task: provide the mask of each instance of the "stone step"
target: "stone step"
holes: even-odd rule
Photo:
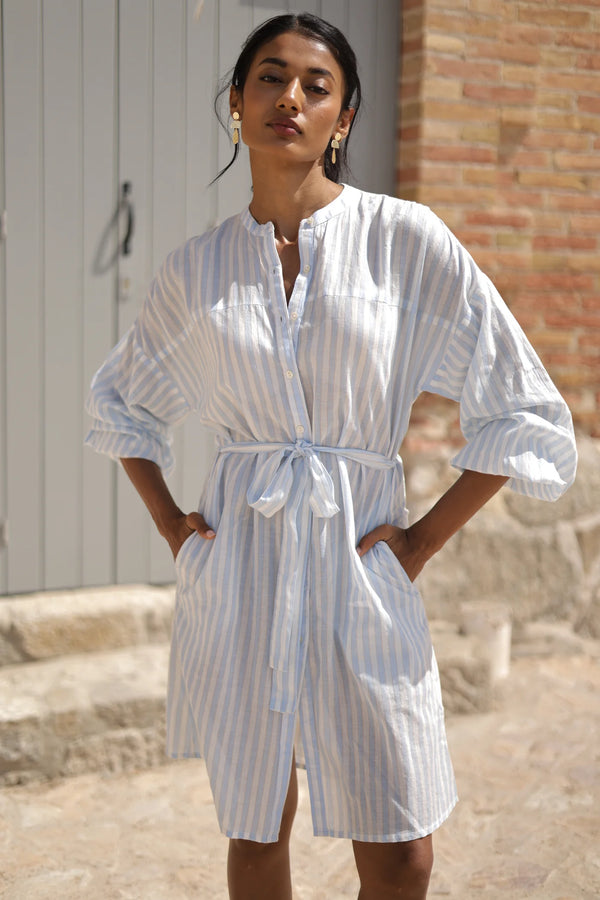
[[[21,595],[0,600],[0,666],[43,660],[70,654],[100,651],[149,643],[163,643],[169,640],[174,601],[174,588],[142,585],[116,586]]]
[[[72,654],[55,659],[5,666],[0,670],[0,785],[18,784],[37,780],[96,771],[120,771],[151,766],[164,762],[164,713],[168,660],[168,643],[81,654]]]
[[[164,763],[164,718],[169,646],[166,642],[76,654],[8,665],[0,669],[0,785],[9,785],[98,771],[120,772]],[[432,632],[437,654],[446,708],[449,713],[483,711],[491,708],[495,699],[495,688],[484,649],[475,639],[457,634],[454,625],[432,622]]]

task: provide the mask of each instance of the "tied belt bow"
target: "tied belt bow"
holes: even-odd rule
[[[401,464],[398,457],[392,459],[371,451],[350,448],[321,446],[299,439],[292,443],[230,442],[219,447],[220,454],[237,453],[258,455],[255,474],[247,493],[248,504],[266,517],[271,517],[285,506],[281,552],[274,601],[274,611],[271,629],[269,662],[273,675],[270,710],[282,713],[292,713],[296,710],[304,658],[303,609],[306,565],[308,560],[310,513],[320,518],[332,518],[340,509],[336,501],[333,481],[319,456],[325,452],[377,469],[392,469]]]

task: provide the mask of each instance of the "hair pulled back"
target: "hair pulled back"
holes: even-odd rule
[[[342,109],[354,108],[356,112],[347,136],[336,153],[336,163],[332,163],[332,150],[330,146],[326,150],[324,158],[324,169],[327,177],[337,183],[348,170],[347,157],[348,141],[361,104],[362,94],[355,53],[341,31],[321,18],[309,13],[279,15],[268,20],[252,31],[243,44],[239,57],[231,74],[217,95],[215,102],[215,110],[223,127],[227,128],[219,114],[218,104],[221,97],[232,86],[242,93],[251,66],[256,54],[262,46],[284,33],[296,33],[325,44],[330,51],[343,72],[345,87]],[[232,160],[216,176],[215,181],[233,165],[239,153],[239,145],[235,144]]]

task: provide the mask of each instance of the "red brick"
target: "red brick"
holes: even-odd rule
[[[489,233],[468,229],[460,228],[462,229],[455,229],[455,234],[464,246],[468,248],[472,246],[492,247],[493,236]]]
[[[519,167],[548,168],[551,163],[551,157],[550,153],[542,151],[535,151],[519,150],[512,154],[508,153],[508,161],[509,165]]]
[[[595,295],[584,296],[582,299],[582,305],[584,309],[593,310],[600,310],[600,294]]]
[[[455,184],[459,182],[461,173],[459,167],[451,165],[444,166],[433,163],[425,158],[420,169],[423,180],[429,183],[446,184]]]
[[[430,145],[423,147],[422,154],[424,158],[434,160],[460,162],[470,162],[493,163],[496,161],[496,152],[490,148],[473,147],[468,145],[451,146],[437,145]]]
[[[545,196],[543,193],[526,190],[521,186],[517,185],[514,190],[503,191],[502,200],[507,207],[513,207],[526,208],[530,210],[537,210],[543,208],[545,201]]]
[[[571,231],[574,233],[583,232],[590,232],[600,239],[600,215],[593,215],[583,216],[579,215],[577,216],[571,216],[569,222]],[[600,210],[600,201],[598,207]]]
[[[572,11],[559,8],[547,8],[539,9],[528,7],[521,3],[518,10],[518,18],[520,22],[544,26],[547,28],[563,28],[571,30],[585,30],[589,28],[591,20],[591,14],[587,12]]]
[[[445,57],[435,57],[427,61],[427,66],[429,70],[439,75],[460,79],[473,79],[479,82],[492,81],[499,81],[501,76],[501,69],[500,65],[495,63],[471,62]]]
[[[540,58],[540,52],[539,48],[528,43],[523,44],[503,42],[495,39],[484,41],[469,41],[469,52],[470,58],[477,57],[483,59],[506,61],[534,65],[538,63]]]
[[[463,102],[443,102],[432,100],[428,100],[423,105],[423,111],[426,116],[433,120],[438,119],[443,121],[464,122],[472,121],[483,122],[494,122],[498,120],[499,116],[499,112],[496,108],[489,106],[477,106],[467,101]]]
[[[522,285],[525,289],[532,290],[556,290],[590,292],[594,290],[594,277],[587,275],[577,275],[570,273],[539,273],[535,272],[526,276]]]
[[[418,141],[421,129],[419,123],[414,125],[405,125],[400,129],[399,138],[401,142],[406,143]]]
[[[465,83],[463,90],[463,96],[476,100],[509,105],[522,105],[533,104],[535,97],[535,90],[530,88],[516,88],[483,84]]]
[[[577,154],[562,152],[557,152],[554,157],[556,165],[559,169],[571,170],[583,170],[595,172],[600,170],[600,156],[596,154],[595,155]]]
[[[551,191],[559,189],[582,191],[586,191],[588,186],[584,177],[578,175],[558,173],[550,171],[540,171],[526,170],[518,172],[518,182],[526,186],[537,186]]]
[[[528,147],[537,148],[579,150],[584,151],[588,149],[590,145],[590,137],[586,135],[577,134],[565,132],[543,131],[538,129],[532,129],[524,138],[523,144]]]
[[[468,206],[487,207],[493,202],[496,194],[495,190],[481,187],[458,186],[454,187],[429,185],[427,184],[423,186],[423,201],[435,207],[442,205],[458,205],[462,207]]]
[[[420,169],[416,166],[411,167],[401,167],[398,171],[398,176],[401,184],[405,185],[418,183],[420,179]]]
[[[596,114],[600,114],[600,96],[589,96],[585,95],[579,97],[577,102],[578,108],[582,111]]]
[[[493,250],[495,251],[478,250],[473,254],[478,263],[484,271],[494,271],[498,268],[505,267],[522,270],[531,268],[530,254],[516,252]]]
[[[588,54],[580,54],[577,56],[576,63],[577,67],[581,69],[585,69],[600,70],[600,53],[590,53]]]
[[[560,236],[538,235],[533,238],[533,242],[532,246],[534,250],[545,249],[562,249],[585,250],[594,250],[597,245],[597,241],[595,237],[584,237],[572,236],[566,237]]]
[[[597,213],[599,202],[597,197],[588,194],[576,195],[571,193],[557,194],[550,193],[547,198],[547,203],[550,208],[574,211],[590,210]]]
[[[596,312],[578,313],[574,314],[568,311],[563,313],[550,313],[545,317],[547,326],[555,326],[560,328],[567,327],[573,328],[578,327],[589,329],[600,329],[600,311]]]
[[[596,93],[600,88],[600,74],[592,74],[586,75],[576,72],[559,72],[546,70],[543,75],[543,85],[545,89],[552,88],[570,91],[590,93]]]
[[[600,330],[594,333],[587,332],[587,333],[579,336],[578,341],[581,347],[588,347],[597,349],[600,353]]]
[[[517,228],[528,228],[531,224],[532,218],[530,214],[524,213],[514,212],[510,210],[489,210],[487,211],[477,211],[467,212],[465,219],[466,225],[495,226],[505,226]]]
[[[600,46],[600,36],[591,31],[565,31],[555,33],[554,43],[558,46],[567,46],[585,49],[598,49]]]

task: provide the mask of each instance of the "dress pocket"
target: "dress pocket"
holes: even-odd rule
[[[175,560],[175,572],[178,592],[185,593],[198,584],[201,575],[205,570],[207,562],[215,544],[218,540],[218,535],[209,540],[202,537],[195,530],[185,541],[181,547]]]
[[[403,592],[417,593],[417,588],[409,577],[398,559],[389,546],[386,541],[378,541],[363,557],[364,566],[369,569],[379,578],[385,581],[393,588],[401,587]]]

